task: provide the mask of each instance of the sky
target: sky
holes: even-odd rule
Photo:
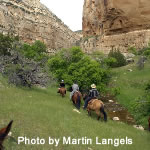
[[[59,18],[72,30],[74,31],[81,30],[82,30],[82,13],[84,0],[40,0],[40,2],[44,4],[46,6]]]

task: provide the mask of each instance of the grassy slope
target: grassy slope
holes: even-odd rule
[[[81,114],[72,111],[74,107],[69,100],[69,95],[63,98],[56,94],[56,88],[49,88],[45,90],[39,89],[22,89],[8,86],[2,77],[0,75],[0,127],[1,127],[8,123],[11,119],[15,120],[11,131],[13,136],[17,140],[17,136],[25,136],[33,138],[38,137],[43,138],[47,140],[49,136],[59,138],[71,136],[72,138],[79,137],[87,137],[93,139],[93,145],[64,145],[61,143],[57,148],[50,145],[46,144],[42,146],[34,145],[23,145],[25,144],[17,145],[14,139],[10,138],[7,139],[4,144],[7,150],[49,150],[53,149],[62,150],[87,150],[89,147],[95,150],[103,149],[108,150],[149,150],[150,146],[150,134],[145,131],[140,131],[132,127],[122,123],[117,123],[110,120],[106,123],[100,121],[98,122],[94,117],[92,118],[88,117],[85,111],[81,110]],[[104,138],[125,138],[126,136],[133,139],[133,145],[125,145],[116,147],[109,145],[95,145],[95,138],[97,135],[99,139]]]
[[[130,111],[131,111],[131,103],[133,104],[138,97],[142,96],[145,94],[145,90],[144,90],[149,80],[150,82],[150,62],[148,61],[145,65],[144,69],[142,70],[138,70],[136,64],[132,64],[124,67],[118,68],[113,69],[113,80],[112,80],[116,87],[119,87],[120,89],[121,94],[117,96],[117,100],[123,105]],[[142,125],[146,126],[145,127],[149,126],[147,124],[148,116],[144,117],[139,120],[138,119],[139,123],[143,123]],[[128,69],[132,69],[134,71],[130,72],[128,71]]]

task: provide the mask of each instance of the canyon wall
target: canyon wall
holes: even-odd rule
[[[0,32],[5,34],[10,33],[17,35],[25,42],[31,43],[35,41],[36,40],[40,40],[46,44],[49,52],[54,53],[58,50],[62,48],[68,48],[74,45],[80,38],[80,37],[77,33],[73,32],[55,15],[50,11],[47,7],[40,3],[40,0],[0,0]]]
[[[135,1],[127,0],[85,0],[83,10],[83,40],[81,44],[81,46],[85,51],[90,53],[91,52],[95,50],[104,51],[102,52],[107,53],[112,49],[119,49],[124,52],[126,52],[127,51],[129,47],[133,46],[137,48],[137,49],[141,49],[146,46],[150,40],[150,1],[148,0],[133,0]]]

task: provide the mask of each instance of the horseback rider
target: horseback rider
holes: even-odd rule
[[[97,99],[99,95],[99,93],[96,88],[96,85],[94,84],[92,84],[91,87],[92,88],[89,92],[89,96],[85,101],[85,103],[83,109],[86,109],[88,105],[88,102],[93,99]]]
[[[65,87],[65,85],[64,80],[61,80],[60,85],[60,87],[58,88]]]
[[[72,92],[70,94],[70,100],[72,100],[72,98],[73,94],[77,91],[79,91],[79,87],[77,83],[77,81],[75,81],[72,86]]]

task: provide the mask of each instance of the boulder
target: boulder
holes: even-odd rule
[[[113,117],[114,122],[115,121],[119,121],[120,120],[119,117]]]

